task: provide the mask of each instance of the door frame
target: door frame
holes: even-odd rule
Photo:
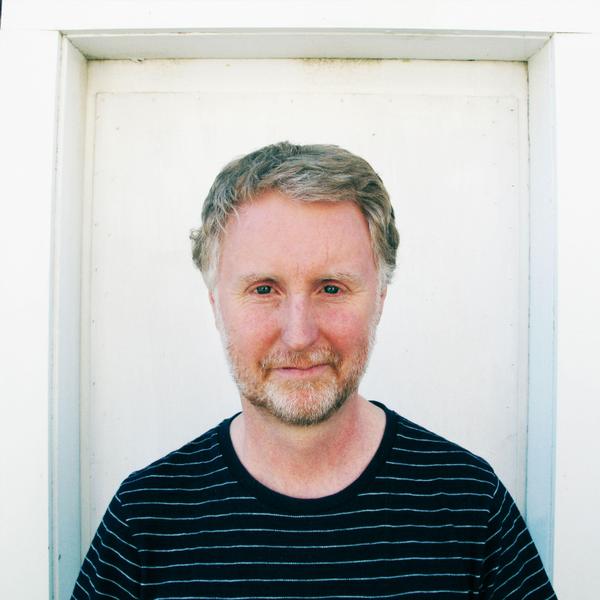
[[[113,32],[109,31],[62,32],[57,91],[56,172],[54,199],[54,260],[51,268],[52,284],[50,423],[51,537],[51,585],[56,599],[68,597],[81,560],[81,522],[72,516],[80,513],[80,428],[79,409],[80,387],[87,384],[87,366],[80,361],[81,338],[86,335],[81,326],[81,246],[82,198],[85,174],[84,153],[87,60],[174,58],[375,58],[527,61],[529,73],[530,201],[529,380],[526,513],[529,527],[548,571],[553,569],[556,381],[556,262],[557,246],[556,223],[556,148],[554,46],[551,33],[527,32],[410,31],[382,29],[261,29],[257,27],[243,30]]]

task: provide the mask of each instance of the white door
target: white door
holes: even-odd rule
[[[227,370],[201,278],[190,260],[189,230],[199,224],[202,201],[217,171],[232,158],[270,142],[335,143],[367,158],[381,175],[392,196],[401,238],[397,275],[390,289],[376,348],[361,391],[423,425],[458,442],[492,462],[522,508],[524,504],[527,394],[528,240],[527,77],[524,63],[379,60],[168,60],[90,62],[89,83],[86,214],[84,221],[82,452],[83,548],[88,542],[119,482],[128,474],[191,439],[239,409],[237,394]]]

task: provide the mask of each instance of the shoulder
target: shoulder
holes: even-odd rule
[[[129,494],[144,490],[154,490],[158,491],[162,488],[185,488],[191,486],[197,487],[202,482],[212,482],[220,477],[226,469],[223,460],[219,435],[219,428],[224,424],[220,424],[179,448],[162,457],[143,468],[133,472],[125,479],[119,488],[116,496],[120,498]]]
[[[396,422],[395,434],[390,449],[388,464],[392,470],[401,471],[403,475],[410,475],[422,481],[428,480],[453,487],[457,485],[485,490],[486,494],[491,497],[496,493],[499,483],[498,478],[490,464],[483,458],[459,445],[391,411],[391,416]]]

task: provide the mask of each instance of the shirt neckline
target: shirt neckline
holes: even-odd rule
[[[335,507],[346,503],[356,496],[358,492],[367,486],[385,462],[391,449],[397,425],[394,413],[381,403],[374,401],[370,401],[374,404],[384,410],[386,419],[385,429],[379,446],[370,462],[356,480],[343,489],[333,494],[318,498],[298,498],[279,493],[269,488],[254,478],[243,465],[236,454],[231,440],[230,431],[231,422],[240,412],[223,421],[219,426],[219,441],[224,459],[234,478],[254,496],[263,503],[282,511],[297,513],[317,513],[329,510]]]

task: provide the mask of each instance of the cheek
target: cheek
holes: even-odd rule
[[[277,324],[277,320],[272,311],[265,310],[265,307],[259,307],[251,306],[231,311],[223,310],[223,320],[230,342],[236,346],[239,350],[247,354],[259,353],[264,346],[270,343],[272,339],[276,336]]]
[[[341,309],[327,311],[327,315],[322,315],[321,324],[322,322],[321,330],[324,336],[335,346],[340,350],[351,351],[359,342],[361,343],[368,338],[370,326],[369,313],[355,310],[350,310],[346,308],[339,308]]]

